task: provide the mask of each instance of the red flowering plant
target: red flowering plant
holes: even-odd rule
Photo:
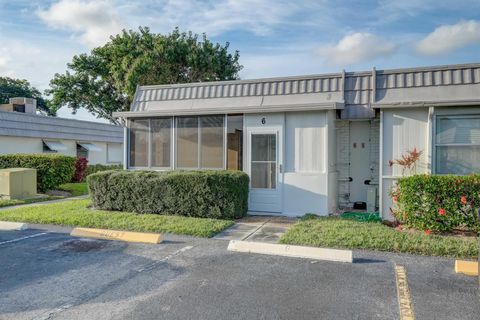
[[[415,175],[407,177],[403,177],[399,179],[396,185],[391,192],[393,203],[392,213],[399,222],[407,227],[422,230],[430,230],[430,232],[450,232],[458,229],[466,231],[480,231],[480,226],[477,213],[480,207],[480,175],[457,176],[451,175]]]
[[[85,179],[87,168],[88,161],[86,158],[82,157],[78,157],[76,160],[75,165],[75,172],[73,178],[73,182],[83,182]]]

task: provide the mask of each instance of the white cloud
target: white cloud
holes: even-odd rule
[[[324,59],[325,63],[341,66],[349,65],[391,55],[395,52],[396,48],[395,44],[370,33],[353,33],[342,38],[336,45],[321,47],[317,51]]]
[[[437,28],[418,43],[416,49],[418,53],[425,55],[438,55],[445,54],[465,46],[472,44],[480,44],[480,21],[470,20],[468,21],[460,21],[459,23],[451,25],[444,25]]]
[[[173,27],[178,26],[183,30],[191,30],[195,32],[201,33],[205,32],[209,35],[215,36],[227,31],[237,31],[239,30],[251,32],[257,35],[265,35],[271,32],[275,26],[285,23],[289,23],[289,17],[296,13],[301,9],[295,2],[282,0],[209,0],[205,1],[199,0],[168,0],[164,1],[146,1],[144,6],[136,12],[137,19],[140,23],[155,26],[164,31],[170,31]],[[146,9],[156,14],[145,15]]]
[[[54,28],[62,29],[79,33],[82,43],[90,47],[101,45],[107,41],[110,35],[116,34],[121,31],[122,25],[117,10],[111,1],[107,0],[102,0],[98,1],[92,0],[61,0],[51,5],[47,10],[38,9],[37,14],[45,23]]]
[[[15,78],[26,79],[34,86],[41,91],[47,88],[49,80],[53,77],[56,72],[64,72],[67,63],[75,53],[72,49],[59,46],[41,46],[25,41],[7,38],[0,36],[0,43],[8,43],[8,47],[0,48],[0,76],[7,76]]]

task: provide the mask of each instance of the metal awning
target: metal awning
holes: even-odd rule
[[[89,151],[102,151],[102,149],[96,145],[92,143],[88,142],[77,142],[77,144]]]
[[[67,150],[67,148],[63,143],[59,141],[49,140],[42,140],[45,145],[52,151],[62,151]]]

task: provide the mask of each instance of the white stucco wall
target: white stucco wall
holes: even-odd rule
[[[416,173],[426,173],[430,172],[430,155],[431,125],[429,117],[429,108],[406,108],[402,109],[386,109],[382,111],[381,119],[382,123],[380,132],[382,141],[381,144],[380,167],[381,173],[381,199],[380,208],[383,219],[393,220],[390,209],[392,206],[390,191],[396,180],[404,174],[408,175],[414,172],[406,172],[402,173],[402,169],[399,165],[389,166],[389,160],[399,159],[407,151],[416,148],[423,153],[417,167]]]
[[[327,112],[323,111],[316,112],[294,112],[286,114],[285,168],[284,179],[283,205],[285,214],[294,216],[308,213],[312,213],[324,215],[329,212],[328,185],[328,174],[329,170],[328,157],[329,147],[327,122],[328,124]]]
[[[302,111],[298,112],[255,114],[245,115],[245,134],[244,165],[245,171],[249,173],[249,156],[248,133],[251,130],[274,128],[281,128],[283,145],[280,149],[282,153],[279,160],[283,167],[283,171],[278,181],[283,181],[280,196],[281,213],[288,216],[299,216],[308,213],[314,213],[320,215],[326,215],[336,209],[337,205],[336,162],[336,151],[334,119],[335,119],[335,111]],[[268,200],[269,195],[256,192],[250,192],[251,201],[259,201],[258,197],[264,197],[263,201]],[[265,124],[261,123],[261,118],[265,118]]]

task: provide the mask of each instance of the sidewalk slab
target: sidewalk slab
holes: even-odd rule
[[[243,239],[255,231],[259,226],[258,224],[252,223],[235,223],[234,225],[218,234],[213,237],[214,239],[225,240],[241,240]]]
[[[77,200],[90,198],[89,197],[89,195],[82,195],[80,196],[72,197],[68,197],[60,199],[56,199],[52,200],[37,202],[25,204],[17,205],[10,206],[0,207],[0,211],[5,210],[20,208],[22,208],[34,206],[44,205],[62,202],[73,200]]]

